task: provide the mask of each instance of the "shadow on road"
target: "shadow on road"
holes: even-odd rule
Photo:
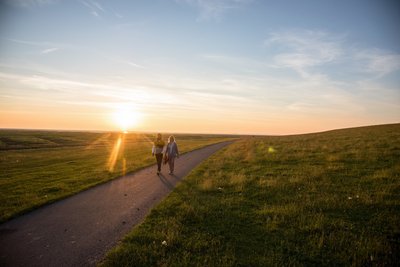
[[[158,175],[160,180],[167,188],[172,189],[174,188],[174,185],[161,173]]]

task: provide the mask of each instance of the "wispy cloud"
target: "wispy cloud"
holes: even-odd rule
[[[15,84],[11,88],[26,88],[22,90],[5,90],[1,92],[0,97],[6,96],[8,102],[12,96],[18,103],[31,103],[33,98],[38,103],[43,103],[53,108],[58,106],[67,109],[89,109],[93,112],[106,112],[123,103],[134,103],[142,112],[155,117],[164,116],[188,118],[198,116],[202,119],[207,118],[225,118],[229,120],[243,120],[260,124],[264,123],[270,119],[283,118],[281,119],[305,117],[317,120],[322,116],[328,120],[341,120],[346,121],[349,113],[361,117],[372,107],[386,111],[380,114],[378,109],[376,113],[377,118],[384,117],[388,119],[386,112],[394,114],[400,110],[397,103],[398,92],[394,92],[377,83],[371,87],[371,83],[356,83],[352,82],[344,84],[333,80],[325,74],[311,73],[307,80],[303,77],[287,77],[283,79],[274,76],[267,72],[263,76],[229,73],[204,77],[200,75],[181,75],[175,72],[159,74],[146,70],[138,78],[124,77],[111,78],[107,77],[88,79],[90,78],[44,74],[36,75],[16,74],[0,73],[0,78],[3,84]],[[238,64],[244,60],[209,54],[206,59]],[[365,101],[365,90],[368,86],[372,89],[367,92],[374,99],[373,103]],[[120,62],[126,64],[130,61]],[[252,62],[246,63],[250,66]]]
[[[355,57],[362,65],[360,68],[361,71],[364,71],[376,76],[378,78],[382,77],[390,73],[400,70],[400,54],[396,54],[376,49],[367,49],[356,52]]]
[[[22,40],[10,38],[1,38],[7,41],[13,42],[18,44],[22,44],[26,45],[35,46],[44,47],[53,46],[56,44],[49,42],[40,42],[34,41]]]
[[[77,48],[71,45],[58,43],[48,42],[44,42],[32,41],[15,39],[7,38],[3,38],[3,40],[4,40],[18,44],[34,47],[42,49],[37,53],[43,54],[47,54],[55,52],[60,50],[61,49],[66,49]]]
[[[4,72],[0,72],[0,79],[7,84],[16,84],[24,86],[30,90],[30,96],[35,95],[35,91],[38,92],[45,91],[48,98],[52,101],[65,101],[67,96],[69,102],[79,104],[83,102],[97,107],[101,101],[101,106],[106,107],[114,107],[116,103],[127,101],[135,102],[139,105],[146,105],[154,103],[162,103],[167,104],[172,97],[156,88],[136,84],[124,84],[113,82],[103,83],[88,81],[80,81],[74,79],[51,77],[47,75],[33,75],[17,74]],[[18,93],[19,90],[11,90],[9,91],[18,96],[25,93]],[[4,95],[9,90],[4,90],[0,95]],[[157,93],[151,93],[157,91]]]
[[[400,70],[400,54],[373,48],[360,48],[350,44],[345,35],[340,35],[334,34],[324,31],[300,30],[294,30],[273,33],[263,42],[267,48],[278,52],[272,53],[272,60],[277,67],[291,69],[300,74],[303,78],[307,78],[324,73],[324,68],[330,65],[335,65],[336,72],[342,71],[347,76],[353,74],[360,79],[359,74],[363,73],[368,75],[368,79],[380,78],[388,74]]]
[[[207,112],[217,111],[222,107],[244,107],[250,100],[239,94],[229,94],[233,86],[242,87],[233,80],[227,81],[227,80],[215,82],[192,79],[186,79],[182,80],[171,76],[169,81],[171,89],[167,88],[164,81],[154,76],[152,82],[135,81],[123,80],[119,79],[106,81],[88,81],[73,79],[52,77],[44,74],[38,75],[15,74],[0,72],[0,78],[4,84],[13,84],[19,88],[26,88],[23,90],[6,90],[0,93],[0,97],[4,95],[11,95],[18,99],[25,98],[25,102],[33,96],[39,98],[44,95],[47,97],[42,101],[46,101],[52,105],[56,103],[72,105],[88,106],[92,106],[105,109],[110,109],[124,102],[129,102],[133,103],[150,114],[156,114],[162,111],[169,112],[172,110],[179,110],[183,111],[186,117],[188,112],[200,111],[204,110],[204,102],[208,103],[209,106]],[[210,90],[214,87],[224,87],[218,91]],[[28,89],[30,96],[25,96]]]
[[[52,48],[46,49],[42,51],[41,50],[41,54],[48,54],[56,51],[60,49],[56,47]]]
[[[96,17],[100,17],[101,12],[102,13],[106,13],[106,11],[104,7],[97,2],[93,0],[80,0],[80,4],[81,3],[89,9],[90,14],[91,14]]]
[[[122,19],[120,18],[124,18],[124,16],[119,13],[114,11],[114,14],[116,17]]]
[[[129,62],[126,62],[128,65],[136,68],[140,68],[144,69],[145,67],[141,65],[137,64],[133,62],[127,61]]]
[[[274,55],[274,63],[278,66],[291,68],[303,75],[307,74],[307,68],[321,65],[333,62],[339,58],[343,53],[342,43],[344,39],[343,36],[337,36],[323,31],[301,30],[295,30],[297,31],[292,31],[272,33],[270,37],[264,42],[267,47],[276,45],[280,47],[280,49],[285,51]]]
[[[137,62],[110,55],[102,51],[99,51],[92,47],[88,47],[65,44],[53,42],[37,41],[23,40],[8,38],[0,38],[1,39],[18,44],[30,46],[41,49],[36,49],[38,53],[43,55],[53,53],[57,51],[63,50],[68,50],[76,52],[78,51],[86,53],[86,56],[90,54],[108,61],[111,62],[120,64],[134,68],[141,69],[146,69],[146,66]]]
[[[6,3],[13,6],[25,8],[30,7],[37,6],[41,6],[51,4],[53,4],[59,1],[60,0],[6,0]]]
[[[134,68],[145,69],[146,69],[146,67],[140,64],[129,60],[121,59],[116,57],[112,57],[104,54],[105,53],[97,52],[96,54],[101,57],[108,61],[113,62],[124,65],[127,65]]]
[[[252,0],[176,0],[176,2],[188,4],[195,7],[199,9],[199,19],[202,20],[216,19],[217,20],[221,19],[224,14],[230,10],[239,8],[254,1]]]
[[[264,61],[258,59],[254,59],[246,57],[241,57],[229,55],[217,54],[203,54],[198,56],[204,60],[225,66],[231,66],[240,67],[249,71],[252,69],[266,67],[271,67],[271,64],[269,64]]]

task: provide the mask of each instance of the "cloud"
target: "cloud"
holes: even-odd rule
[[[129,62],[126,62],[128,65],[136,68],[140,68],[144,69],[145,67],[141,65],[128,61]]]
[[[307,68],[322,65],[336,61],[343,53],[342,43],[345,39],[341,36],[337,36],[323,31],[301,30],[292,31],[273,33],[271,35],[264,43],[267,47],[279,47],[279,51],[286,50],[283,52],[278,52],[274,57],[274,63],[278,66],[291,68],[303,75],[308,73]]]
[[[42,54],[52,53],[61,49],[79,49],[81,48],[73,45],[52,42],[48,42],[42,41],[43,42],[37,41],[33,41],[23,40],[8,38],[0,38],[1,39],[18,44],[26,45],[28,46],[41,48],[42,50],[39,52]]]
[[[198,8],[200,13],[199,18],[201,20],[206,20],[213,19],[220,20],[224,14],[230,10],[239,8],[254,1],[252,0],[175,0],[179,3],[184,3]]]
[[[45,92],[48,100],[59,102],[68,100],[72,103],[75,102],[78,104],[83,102],[96,106],[98,105],[99,100],[102,106],[107,107],[113,107],[115,103],[126,101],[133,101],[139,105],[149,105],[163,103],[167,104],[171,102],[171,95],[158,89],[158,88],[135,84],[124,84],[113,82],[101,82],[83,81],[75,79],[52,77],[48,75],[31,75],[0,72],[0,79],[3,83],[12,85],[18,88],[25,88],[30,91],[29,96],[26,96],[27,100],[33,95],[41,94],[41,92]],[[4,95],[8,92],[20,97],[25,96],[25,91],[16,90],[5,90],[1,92],[0,96]]]
[[[0,78],[7,89],[0,94],[19,98],[18,103],[31,103],[33,98],[39,103],[46,101],[45,105],[62,106],[70,109],[91,108],[100,112],[112,109],[121,103],[132,102],[145,113],[155,117],[160,115],[187,118],[198,116],[202,118],[234,118],[238,120],[255,121],[261,125],[269,120],[307,117],[309,121],[321,122],[320,117],[328,124],[331,119],[346,121],[351,113],[353,118],[369,116],[369,110],[374,109],[373,113],[377,121],[389,121],[398,111],[398,92],[386,88],[377,82],[373,87],[369,81],[360,85],[353,81],[341,82],[323,74],[310,71],[307,78],[290,75],[282,77],[273,74],[262,63],[245,58],[211,54],[205,54],[200,57],[215,63],[223,69],[228,65],[240,65],[245,63],[245,68],[264,69],[263,75],[238,73],[232,71],[202,75],[198,73],[194,75],[179,73],[175,70],[165,73],[160,73],[145,69],[137,76],[122,76],[117,78],[101,77],[91,80],[83,76],[75,77],[58,74],[25,75],[11,75],[0,74]],[[114,61],[137,68],[136,63],[126,60]],[[318,63],[311,62],[301,66],[311,66]],[[282,73],[282,68],[276,70]],[[369,86],[371,90],[364,91]],[[339,57],[332,61],[338,61]],[[372,103],[369,99],[375,99]]]
[[[382,50],[374,49],[367,49],[359,51],[355,54],[355,58],[361,63],[360,70],[374,75],[378,78],[382,77],[390,73],[400,70],[400,54],[396,54],[387,52]]]
[[[352,79],[362,79],[359,74],[368,75],[367,79],[371,79],[380,78],[386,75],[400,70],[400,54],[395,53],[374,48],[360,48],[355,46],[347,40],[345,35],[334,34],[323,31],[301,30],[291,30],[293,31],[274,32],[264,42],[266,48],[272,51],[272,60],[277,67],[282,68],[288,68],[293,70],[300,74],[303,78],[308,78],[318,73],[333,74],[326,67],[332,66],[336,73],[341,73],[345,76],[351,77],[353,75]]]
[[[238,67],[241,66],[244,68],[264,67],[269,66],[266,62],[260,61],[258,58],[257,60],[246,57],[241,57],[229,55],[219,54],[200,54],[199,58],[207,61],[226,66],[234,66]]]
[[[41,6],[51,4],[53,4],[59,1],[60,0],[7,0],[6,3],[13,6],[19,7],[26,8],[34,6]]]
[[[124,18],[124,16],[117,12],[114,12],[114,14],[116,17],[122,19],[120,18]]]
[[[61,49],[76,49],[78,48],[72,45],[57,43],[49,42],[45,42],[31,41],[15,39],[5,38],[1,38],[1,39],[18,44],[26,45],[29,46],[39,48],[41,49],[40,54],[47,54],[55,52]]]
[[[98,53],[98,55],[106,60],[120,64],[127,65],[136,68],[142,69],[146,69],[146,67],[140,64],[130,61],[123,59],[122,59],[115,57],[111,57],[106,55],[102,53]]]
[[[132,102],[150,114],[157,113],[161,111],[181,110],[186,114],[189,112],[204,111],[205,102],[208,107],[208,112],[217,111],[223,107],[230,109],[240,107],[245,107],[245,103],[253,101],[238,93],[232,95],[232,87],[237,87],[238,91],[243,85],[237,81],[232,80],[214,81],[207,81],[196,79],[185,79],[174,77],[169,77],[170,88],[166,85],[165,80],[153,75],[152,81],[132,81],[125,79],[117,79],[111,80],[107,79],[99,81],[86,81],[78,77],[71,79],[67,77],[63,78],[54,77],[44,74],[37,75],[15,74],[0,72],[0,78],[4,84],[9,84],[11,88],[19,88],[14,90],[6,90],[1,93],[0,97],[7,95],[13,95],[14,98],[22,98],[28,101],[33,97],[52,104],[56,103],[72,105],[95,106],[106,108],[111,108],[119,103],[126,102]],[[212,90],[212,88],[222,88],[218,91]]]
[[[301,77],[288,76],[288,84],[280,84],[272,89],[274,96],[283,99],[287,103],[280,103],[290,111],[309,115],[314,113],[323,114],[340,114],[344,116],[349,113],[365,116],[372,107],[379,107],[382,111],[378,112],[381,118],[389,114],[388,110],[399,110],[393,105],[387,108],[385,104],[394,102],[389,95],[393,95],[392,89],[385,85],[373,82],[373,80],[392,72],[400,70],[400,55],[375,49],[358,49],[346,39],[346,35],[333,34],[325,31],[305,30],[292,30],[290,31],[274,32],[265,40],[264,44],[270,56],[271,60],[277,68],[283,68],[290,69],[298,73]],[[365,90],[373,85],[374,90]],[[373,104],[370,99],[375,99]]]
[[[41,50],[41,54],[46,54],[54,52],[60,49],[55,47],[53,48],[46,49],[42,51]]]
[[[96,17],[100,17],[101,12],[102,13],[106,13],[106,11],[103,7],[102,5],[101,5],[97,2],[93,0],[80,0],[80,3],[87,7],[89,10],[90,14],[91,14]]]
[[[43,47],[53,46],[55,45],[54,43],[46,42],[39,42],[23,40],[8,38],[1,38],[3,39],[12,42],[20,44]]]

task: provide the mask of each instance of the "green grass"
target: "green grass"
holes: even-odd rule
[[[248,138],[234,143],[211,157],[187,177],[160,205],[153,209],[147,218],[124,239],[120,245],[111,251],[100,265],[107,266],[394,266],[400,263],[400,124],[347,129],[314,134],[292,136]]]
[[[0,130],[0,222],[9,219],[32,209],[76,193],[95,185],[155,163],[154,159],[151,155],[151,141],[155,136],[151,134],[141,134],[131,133],[124,135],[116,133],[61,132],[49,131]],[[181,153],[196,149],[206,145],[222,141],[232,137],[213,135],[187,135],[176,135]],[[121,142],[119,153],[115,153],[115,164],[112,169],[112,154],[117,142],[121,136]]]

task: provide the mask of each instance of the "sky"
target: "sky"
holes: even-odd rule
[[[177,0],[103,0],[2,0],[0,4],[0,128],[52,129],[69,130],[128,130],[132,131],[249,134],[295,134],[358,126],[400,122],[400,2],[385,0]]]

